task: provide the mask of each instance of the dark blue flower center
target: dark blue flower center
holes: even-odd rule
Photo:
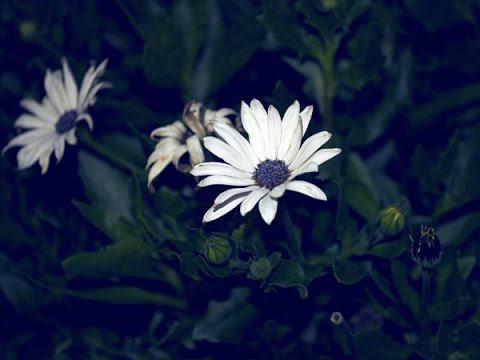
[[[289,174],[288,168],[283,160],[265,160],[258,165],[255,170],[253,177],[256,182],[259,186],[267,188],[271,190],[275,187],[287,181]]]
[[[55,125],[56,132],[60,135],[61,135],[67,132],[75,127],[75,121],[77,117],[77,115],[76,111],[72,110],[64,113],[59,119]]]

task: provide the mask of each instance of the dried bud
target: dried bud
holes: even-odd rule
[[[385,208],[380,212],[379,219],[379,226],[381,231],[385,234],[394,236],[401,232],[405,227],[405,216],[403,212],[399,208],[395,206],[390,206]]]
[[[232,250],[231,246],[229,242],[226,238],[212,235],[213,236],[208,237],[204,245],[204,254],[207,259],[210,263],[216,264],[220,264],[228,260],[231,254]]]
[[[339,312],[333,312],[330,317],[330,320],[333,324],[337,325],[341,325],[344,321],[343,315]]]
[[[441,257],[442,253],[442,246],[440,240],[432,227],[422,225],[415,233],[411,238],[412,242],[412,256],[413,260],[417,263],[424,269],[432,269],[439,261]]]

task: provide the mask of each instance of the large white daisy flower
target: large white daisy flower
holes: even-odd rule
[[[301,113],[299,104],[296,100],[287,110],[282,119],[275,107],[269,105],[268,112],[258,100],[254,99],[249,106],[242,101],[241,120],[249,139],[245,139],[238,131],[221,123],[213,123],[213,128],[218,137],[204,137],[204,145],[212,153],[226,162],[206,162],[196,165],[190,173],[196,176],[208,176],[198,183],[198,187],[214,185],[227,185],[235,188],[224,191],[214,200],[214,204],[204,215],[203,222],[208,222],[219,218],[239,205],[242,216],[251,211],[258,202],[261,216],[267,224],[271,224],[277,212],[278,199],[288,190],[298,192],[319,200],[327,200],[326,194],[318,187],[308,182],[294,179],[301,174],[318,171],[319,165],[339,154],[341,149],[318,149],[332,137],[329,132],[323,131],[313,135],[302,143],[302,139],[309,124],[313,110],[313,106],[307,106]]]
[[[186,104],[183,112],[182,121],[176,121],[172,124],[155,129],[150,135],[153,140],[159,141],[154,150],[147,160],[146,169],[149,169],[148,178],[148,184],[149,188],[153,189],[152,184],[153,180],[161,173],[171,161],[179,171],[185,172],[189,172],[194,165],[205,161],[203,149],[200,141],[208,134],[213,133],[212,123],[222,123],[228,126],[233,126],[228,116],[237,115],[235,111],[228,108],[224,108],[217,110],[211,110],[204,107],[202,103],[193,101]]]
[[[87,112],[88,107],[95,103],[97,91],[112,85],[107,82],[98,82],[98,78],[104,73],[107,63],[106,59],[96,68],[93,64],[85,74],[79,90],[66,60],[62,58],[62,69],[53,72],[47,70],[44,82],[46,94],[41,103],[31,99],[23,99],[20,105],[31,113],[23,113],[15,122],[13,126],[29,130],[14,137],[3,150],[2,154],[12,147],[22,147],[18,152],[17,156],[18,168],[23,169],[28,168],[38,161],[43,175],[47,172],[51,155],[53,151],[58,163],[62,158],[66,142],[71,145],[76,144],[77,140],[75,134],[76,124],[82,120],[86,121],[91,130],[93,126],[93,120]]]

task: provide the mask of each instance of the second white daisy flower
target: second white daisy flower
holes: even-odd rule
[[[205,213],[203,221],[208,222],[219,218],[240,205],[240,211],[243,216],[248,213],[258,204],[261,216],[267,224],[271,224],[276,215],[279,198],[288,190],[298,192],[319,200],[327,200],[326,194],[314,184],[300,180],[293,180],[299,175],[310,172],[317,172],[320,165],[340,153],[342,149],[320,149],[331,137],[331,133],[323,131],[313,135],[301,143],[310,121],[313,110],[313,106],[307,106],[301,113],[299,104],[296,100],[287,110],[282,120],[276,108],[270,105],[267,112],[260,102],[254,98],[249,106],[242,101],[241,114],[242,125],[248,135],[248,140],[233,128],[221,123],[213,123],[213,128],[218,137],[204,137],[204,144],[207,149],[226,162],[206,162],[196,165],[191,172],[194,176],[207,176],[197,186],[224,185],[236,187],[223,192],[215,199],[212,207]]]

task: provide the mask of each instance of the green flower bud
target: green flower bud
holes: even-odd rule
[[[440,240],[432,227],[422,225],[411,238],[412,242],[412,247],[411,251],[413,260],[424,269],[432,269],[440,260],[442,253],[442,246]]]
[[[37,34],[37,27],[35,23],[36,22],[29,21],[28,20],[20,22],[19,26],[19,30],[21,35],[24,40],[31,40],[35,38]]]
[[[391,235],[396,235],[402,231],[405,227],[405,216],[403,212],[398,208],[394,206],[390,206],[385,208],[380,212],[379,219],[379,225],[380,229],[384,234]]]
[[[262,257],[252,262],[250,268],[251,277],[256,280],[265,279],[270,275],[272,269],[271,266],[270,262],[267,258],[263,257]]]
[[[204,255],[210,263],[216,264],[220,264],[228,260],[231,254],[232,250],[231,246],[229,242],[226,238],[212,235],[208,237],[204,245]]]

